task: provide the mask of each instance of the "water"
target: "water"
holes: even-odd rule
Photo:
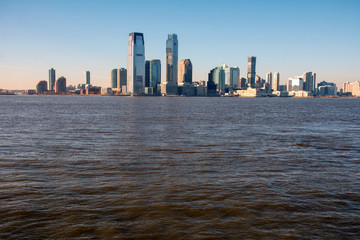
[[[0,239],[360,239],[360,99],[217,98],[44,96],[0,96]]]

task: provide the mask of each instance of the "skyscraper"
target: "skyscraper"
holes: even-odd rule
[[[313,90],[314,88],[313,94],[317,94],[316,79],[316,73],[314,73],[312,74],[313,82]]]
[[[216,83],[216,90],[220,93],[225,93],[225,70],[222,68],[224,67],[217,67],[210,71],[211,76],[211,80],[215,85]]]
[[[254,56],[249,56],[248,59],[248,66],[247,83],[249,87],[254,88],[255,88],[256,69],[256,57]]]
[[[280,91],[280,74],[279,72],[275,72],[274,75],[273,83],[272,88],[274,91]]]
[[[85,84],[90,84],[90,72],[88,71],[86,71],[84,72],[85,76]]]
[[[236,67],[230,67],[230,84],[229,86],[233,88],[239,88],[237,87],[241,84],[239,83],[240,77],[240,71],[239,67],[235,66]]]
[[[126,86],[127,82],[127,70],[124,68],[120,68],[119,70],[118,68],[117,75],[117,85],[118,91],[126,91],[122,89],[124,88],[122,87]]]
[[[181,59],[180,62],[178,70],[178,84],[183,83],[192,83],[192,64],[190,59]]]
[[[150,60],[146,60],[145,63],[145,87],[150,87]]]
[[[117,84],[117,80],[118,76],[117,78],[118,71],[117,69],[113,69],[111,72],[111,87],[112,89],[116,89],[118,87]]]
[[[268,72],[266,75],[266,83],[270,90],[271,89],[272,89],[273,84],[272,83],[273,81],[272,76],[272,72]]]
[[[47,91],[47,81],[43,80],[41,82],[40,80],[36,86],[36,92],[39,93],[43,93]]]
[[[169,34],[166,43],[166,82],[168,83],[177,84],[178,64],[178,42],[177,35],[175,34]]]
[[[52,91],[56,89],[54,89],[55,83],[55,69],[53,68],[52,67],[49,71],[49,91]]]
[[[154,60],[150,60],[150,65],[149,70],[150,74],[149,83],[149,87],[150,87],[154,88],[154,92],[156,92],[157,88],[157,87],[161,82],[161,64],[160,60],[156,59],[152,59]]]
[[[144,37],[142,33],[133,32],[129,34],[128,46],[127,65],[127,93],[132,94],[143,94],[145,91],[145,56]]]
[[[302,90],[307,91],[308,91],[312,93],[314,92],[314,87],[315,87],[313,79],[313,75],[312,72],[305,72],[302,77],[304,81],[304,89]]]

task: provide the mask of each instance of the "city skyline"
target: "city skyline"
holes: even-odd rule
[[[109,87],[109,72],[115,68],[127,68],[127,39],[130,32],[140,32],[144,34],[146,43],[145,59],[157,59],[166,64],[164,44],[168,34],[176,33],[180,43],[178,59],[190,58],[193,65],[193,81],[206,80],[210,70],[223,64],[240,67],[240,77],[247,76],[247,56],[257,56],[256,74],[264,78],[267,72],[281,72],[280,84],[285,84],[289,78],[308,72],[317,72],[317,82],[325,81],[333,82],[340,86],[347,81],[353,82],[359,80],[359,48],[357,42],[360,35],[356,25],[360,18],[357,13],[360,8],[360,3],[356,1],[306,1],[296,2],[274,1],[270,3],[263,1],[252,3],[244,1],[225,1],[223,5],[233,6],[224,13],[220,12],[215,16],[211,13],[217,10],[212,1],[198,1],[186,14],[188,21],[171,21],[170,16],[176,19],[182,19],[186,4],[174,3],[166,5],[166,1],[156,1],[157,9],[146,1],[126,2],[119,3],[112,1],[90,3],[85,6],[83,1],[72,2],[68,1],[56,2],[37,1],[33,2],[19,1],[6,1],[0,3],[1,14],[0,23],[1,38],[0,61],[0,88],[11,89],[34,89],[39,80],[48,80],[48,69],[54,68],[57,76],[66,76],[67,84],[76,85],[83,82],[85,71],[91,71],[91,83],[96,86]],[[134,8],[145,15],[131,22],[126,20]],[[152,21],[146,22],[147,12],[157,13]],[[166,67],[162,67],[161,82],[166,81]],[[128,10],[120,16],[114,14],[125,6]],[[121,28],[115,33],[113,28],[121,22]],[[252,17],[256,20],[252,23],[246,19]],[[166,12],[169,8],[177,10],[171,13]],[[50,14],[50,9],[58,10]],[[63,13],[66,19],[60,19]],[[300,17],[297,13],[304,12]]]

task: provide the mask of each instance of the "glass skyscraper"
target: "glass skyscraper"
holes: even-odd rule
[[[127,93],[132,94],[141,94],[145,93],[145,56],[144,37],[142,33],[133,32],[129,34],[128,46],[127,63]]]
[[[85,76],[85,84],[90,84],[90,72],[88,71],[86,71],[84,72]]]
[[[118,76],[117,78],[118,71],[117,69],[113,69],[111,72],[111,88],[113,89],[117,88],[117,80]]]
[[[175,34],[169,34],[166,43],[166,82],[172,84],[177,85],[178,65],[178,42],[177,35]]]
[[[55,69],[53,68],[52,67],[49,71],[49,91],[52,91],[56,89],[54,89],[55,83]]]
[[[248,67],[247,82],[249,87],[254,88],[255,88],[256,84],[255,85],[256,71],[256,57],[254,56],[249,56],[248,59]]]
[[[156,90],[159,83],[160,85],[161,81],[161,64],[160,60],[156,59],[154,59],[150,61],[149,72],[149,86],[154,88]]]
[[[190,59],[181,59],[180,62],[178,70],[178,83],[192,83],[192,64]]]

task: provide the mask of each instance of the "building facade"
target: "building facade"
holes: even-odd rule
[[[56,80],[55,87],[55,92],[58,93],[66,93],[66,78],[62,76],[63,77],[61,77]]]
[[[161,84],[161,61],[158,59],[154,59],[150,60],[150,68],[149,73],[150,71],[149,87],[152,87],[154,90],[154,94],[158,89],[158,85]]]
[[[127,69],[123,68],[121,68],[117,70],[117,85],[118,91],[123,91],[124,87],[126,87],[127,81]]]
[[[178,84],[183,83],[192,83],[192,64],[190,59],[181,59],[179,64],[178,71]]]
[[[48,88],[49,86],[49,91],[54,91],[55,89],[54,90],[56,78],[55,69],[53,68],[52,67],[49,71],[49,81]]]
[[[273,81],[272,88],[274,91],[280,91],[280,74],[279,72],[275,72],[274,75]]]
[[[291,91],[302,91],[304,90],[303,86],[303,82],[304,82],[302,77],[301,76],[297,76],[299,77],[289,78],[288,85],[288,89],[289,93]]]
[[[40,94],[46,92],[47,92],[47,81],[43,80],[41,82],[40,80],[36,86],[36,92]]]
[[[85,84],[90,84],[90,71],[86,71],[84,72],[85,76]]]
[[[248,59],[248,66],[247,81],[248,87],[255,88],[256,68],[256,57],[254,56],[249,56]]]
[[[271,89],[272,89],[273,84],[272,73],[273,72],[268,72],[266,75],[266,83],[270,90]]]
[[[166,82],[168,83],[177,84],[178,64],[178,42],[177,35],[175,34],[169,34],[166,43]]]
[[[118,76],[117,78],[118,71],[117,69],[113,69],[111,72],[111,77],[110,75],[111,79],[111,87],[112,89],[116,89],[117,87],[117,80]]]
[[[142,33],[133,32],[129,34],[128,46],[127,59],[127,93],[133,95],[141,94],[145,93],[145,54],[144,37]]]

